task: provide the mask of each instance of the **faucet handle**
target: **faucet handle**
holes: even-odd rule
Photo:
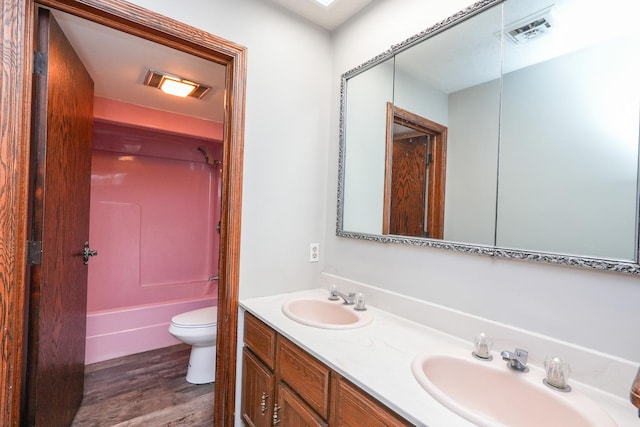
[[[526,364],[528,360],[528,351],[522,349],[516,348],[514,353],[515,353],[516,358],[519,360],[522,365],[526,365]]]
[[[363,311],[367,310],[366,304],[365,297],[363,293],[357,293],[355,296],[355,305],[354,310],[359,311]]]
[[[474,338],[474,350],[471,354],[475,357],[482,360],[492,360],[491,349],[493,345],[492,337],[487,335],[483,333],[481,333]]]
[[[330,294],[328,298],[329,300],[334,301],[339,300],[339,298],[337,294],[337,286],[334,284],[332,284],[329,290]]]
[[[554,389],[562,391],[570,391],[571,387],[568,383],[570,372],[570,364],[557,357],[547,357],[544,362],[545,372],[546,370],[546,376],[543,383]]]

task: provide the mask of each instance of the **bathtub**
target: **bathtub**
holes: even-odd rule
[[[169,346],[181,343],[169,334],[168,329],[172,317],[183,312],[205,307],[217,305],[217,297],[202,298],[182,300],[123,308],[111,310],[96,311],[87,313],[87,323],[85,357],[85,365],[150,350]]]

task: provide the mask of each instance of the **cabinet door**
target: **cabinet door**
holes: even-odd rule
[[[334,392],[334,403],[332,419],[332,425],[338,427],[338,426],[359,427],[363,426],[372,427],[382,427],[413,426],[401,418],[355,386],[336,375],[334,378],[333,388]]]
[[[277,361],[279,374],[279,378],[289,386],[316,412],[324,419],[328,419],[329,411],[329,405],[330,369],[293,343],[279,336],[277,348]]]
[[[329,425],[317,414],[285,384],[280,382],[277,389],[278,397],[278,405],[274,419],[274,425],[286,427],[326,427]]]
[[[243,348],[242,398],[241,405],[242,419],[246,426],[253,427],[271,427],[273,420],[273,408],[275,400],[274,396],[275,388],[275,378],[273,373],[248,349]]]

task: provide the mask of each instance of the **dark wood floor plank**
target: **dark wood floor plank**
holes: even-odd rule
[[[190,350],[189,346],[182,344],[165,348],[88,365],[85,369],[85,390],[83,402],[71,427],[152,426],[211,426],[213,422],[213,384],[195,385],[187,383],[185,379]]]

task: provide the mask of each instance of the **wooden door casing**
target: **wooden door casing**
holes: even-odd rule
[[[0,228],[3,238],[0,242],[0,295],[2,302],[0,313],[0,327],[3,332],[3,350],[0,354],[0,426],[20,426],[25,404],[25,373],[26,347],[24,343],[27,320],[25,313],[27,302],[27,250],[29,165],[30,143],[30,112],[32,108],[33,32],[36,1],[0,0],[0,24],[3,36],[0,40],[0,47],[5,54],[0,58],[2,99],[0,110]],[[247,54],[245,47],[127,2],[118,0],[43,0],[39,3],[219,63],[227,66],[226,93],[226,116],[224,132],[221,236],[220,287],[218,298],[218,334],[216,384],[214,415],[216,425],[233,425],[234,411],[240,240],[245,97]]]
[[[33,166],[34,175],[33,192],[33,240],[42,242],[41,262],[32,267],[29,313],[29,343],[27,392],[28,398],[28,424],[39,426],[65,426],[71,423],[83,396],[85,339],[86,333],[86,291],[87,267],[83,259],[83,247],[89,236],[90,175],[93,110],[93,81],[48,9],[38,9],[37,51],[43,64],[34,75]]]

